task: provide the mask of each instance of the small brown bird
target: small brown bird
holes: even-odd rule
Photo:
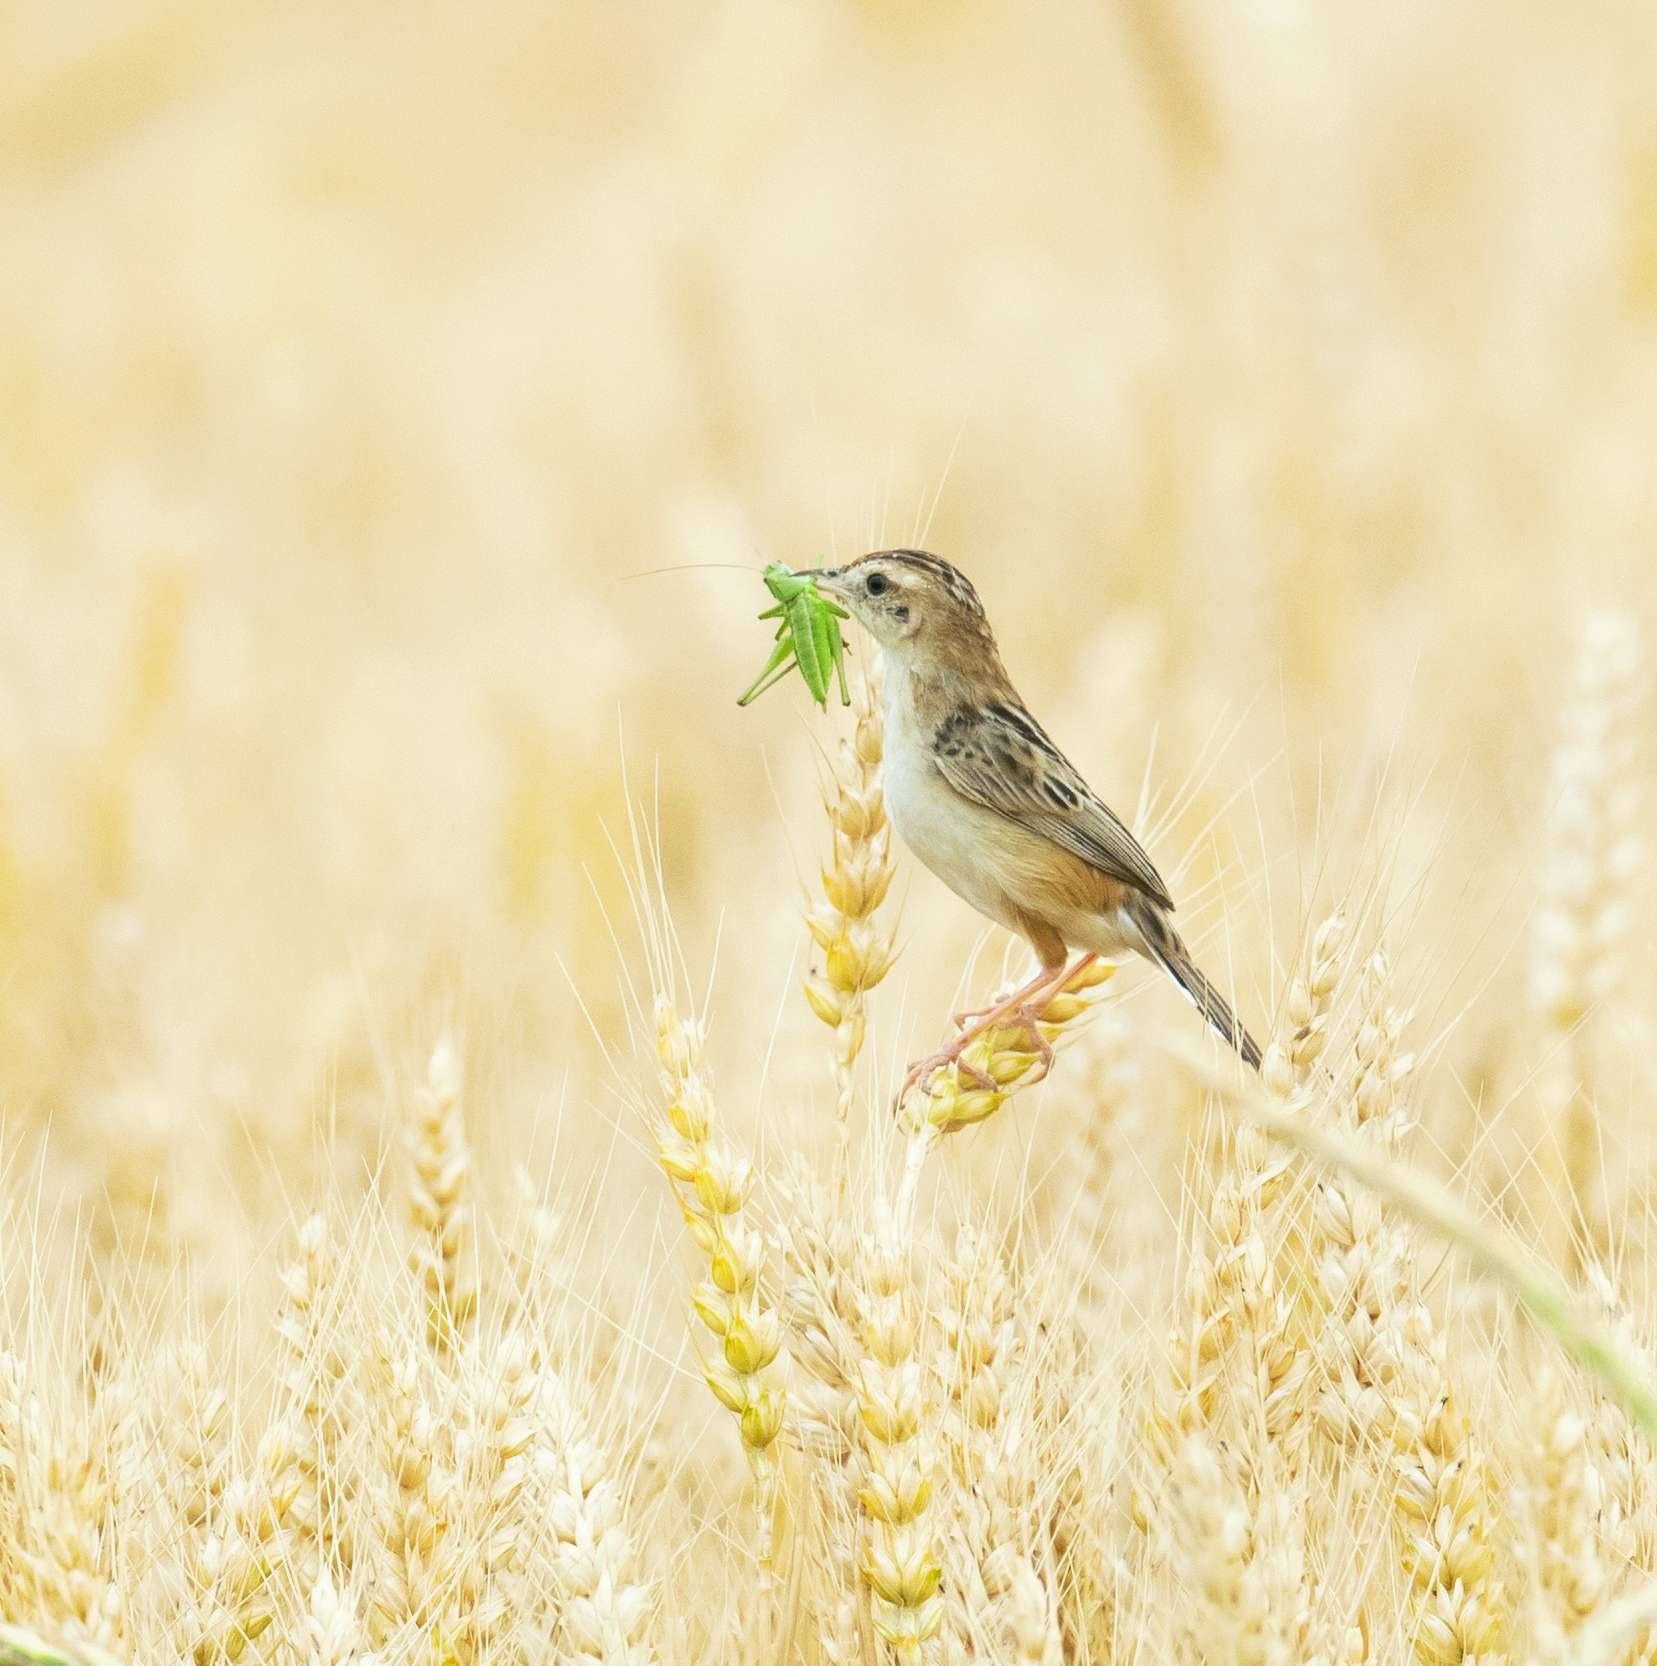
[[[970,581],[947,561],[916,549],[873,552],[843,567],[815,571],[817,586],[845,607],[884,649],[884,789],[890,819],[919,860],[976,910],[1028,941],[1041,963],[1038,975],[963,1030],[950,1047],[913,1067],[904,1088],[959,1057],[969,1041],[1009,1019],[1035,1028],[1044,1001],[1086,961],[1136,951],[1166,969],[1212,1027],[1256,1070],[1261,1051],[1212,982],[1196,967],[1172,922],[1173,900],[1151,860],[1120,819],[1097,797],[1028,711],[1008,677],[983,607]],[[1076,967],[1067,962],[1072,948],[1083,952]]]

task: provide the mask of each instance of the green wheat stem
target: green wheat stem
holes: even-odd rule
[[[1434,1233],[1460,1247],[1478,1269],[1501,1284],[1577,1363],[1596,1376],[1657,1452],[1657,1397],[1642,1370],[1610,1341],[1603,1327],[1587,1315],[1560,1276],[1498,1227],[1479,1219],[1464,1202],[1431,1178],[1385,1155],[1363,1139],[1312,1123],[1261,1094],[1210,1075],[1223,1097],[1282,1143],[1352,1176]]]

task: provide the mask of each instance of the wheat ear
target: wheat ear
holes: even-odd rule
[[[760,1529],[758,1552],[762,1569],[769,1570],[777,1486],[774,1446],[784,1422],[785,1392],[777,1362],[782,1340],[780,1319],[761,1294],[765,1240],[746,1214],[754,1179],[751,1162],[737,1154],[723,1136],[704,1057],[700,1025],[680,1017],[666,994],[657,994],[655,1015],[658,1058],[666,1107],[657,1132],[659,1162],[672,1182],[690,1235],[707,1262],[709,1276],[693,1289],[692,1306],[697,1318],[718,1343],[719,1357],[703,1360],[703,1376],[715,1398],[732,1414],[755,1482]]]
[[[1022,1089],[1041,1079],[1044,1055],[1038,1039],[1051,1049],[1076,1030],[1098,1001],[1094,992],[1115,973],[1110,961],[1092,959],[1078,969],[1044,1005],[1033,1036],[1029,1023],[991,1027],[967,1046],[960,1061],[943,1067],[905,1095],[899,1117],[907,1137],[905,1163],[896,1202],[899,1218],[907,1218],[913,1207],[919,1178],[929,1152],[941,1137],[988,1120]],[[990,1087],[979,1086],[980,1080],[995,1084]]]
[[[1631,922],[1630,889],[1643,857],[1637,831],[1638,795],[1634,757],[1639,729],[1640,631],[1634,616],[1617,608],[1594,610],[1583,622],[1573,681],[1553,758],[1548,831],[1535,919],[1531,971],[1531,1001],[1541,1051],[1536,1093],[1542,1122],[1535,1173],[1535,1206],[1556,1263],[1573,1266],[1581,1235],[1603,1241],[1607,1218],[1594,1107],[1592,1044],[1596,1012],[1618,991],[1623,947]]]
[[[1027,1340],[1020,1323],[1021,1305],[1000,1252],[980,1230],[964,1224],[945,1263],[941,1337],[936,1370],[946,1412],[943,1424],[950,1463],[954,1581],[946,1611],[946,1657],[1055,1661],[1062,1652],[1054,1597],[1035,1559],[1037,1507],[1030,1412],[1017,1396],[1026,1361]]]
[[[853,1220],[842,1207],[837,1187],[819,1182],[800,1164],[780,1188],[789,1208],[778,1215],[777,1229],[787,1268],[781,1307],[789,1330],[789,1353],[800,1374],[790,1392],[789,1432],[795,1444],[815,1459],[812,1473],[823,1533],[824,1575],[809,1594],[820,1647],[829,1666],[851,1666],[862,1660],[858,1602],[859,1578],[855,1523],[859,1514],[853,1458],[861,1449],[859,1404],[856,1384],[860,1311],[854,1273],[857,1262],[857,1234]]]
[[[1186,1285],[1183,1322],[1169,1335],[1167,1371],[1152,1411],[1152,1437],[1166,1455],[1176,1451],[1181,1436],[1222,1416],[1226,1396],[1240,1391],[1260,1398],[1259,1406],[1238,1408],[1246,1420],[1263,1413],[1269,1427],[1281,1427],[1310,1362],[1293,1331],[1293,1297],[1279,1274],[1279,1203],[1287,1204],[1291,1157],[1273,1144],[1259,1127],[1243,1122],[1225,1131],[1221,1167],[1205,1212],[1207,1242],[1193,1258]],[[1266,1049],[1260,1078],[1265,1092],[1280,1103],[1304,1092],[1324,1047],[1332,999],[1343,962],[1346,939],[1345,918],[1336,914],[1319,926],[1303,968],[1293,977],[1278,1031]]]
[[[463,1076],[460,1057],[453,1039],[444,1035],[433,1050],[424,1082],[414,1093],[407,1130],[410,1163],[410,1199],[413,1233],[410,1262],[424,1293],[428,1341],[440,1356],[457,1350],[470,1332],[477,1304],[473,1217],[470,1193],[470,1156],[461,1101]]]
[[[555,1657],[577,1666],[652,1666],[657,1657],[647,1638],[652,1596],[637,1574],[621,1489],[612,1475],[607,1455],[584,1424],[562,1380],[551,1370],[537,1372],[532,1429],[530,1498],[544,1527],[543,1557],[556,1594],[562,1650]]]
[[[402,1347],[382,1337],[375,1345],[380,1400],[374,1411],[381,1450],[381,1465],[376,1478],[374,1524],[379,1547],[370,1598],[369,1632],[377,1650],[441,1623],[452,1563],[455,1493],[451,1439],[454,1422],[452,1403],[435,1399],[427,1376],[433,1369],[417,1344]]]
[[[864,1577],[873,1597],[873,1628],[903,1666],[922,1661],[944,1618],[934,1526],[927,1513],[932,1494],[931,1455],[925,1431],[929,1412],[925,1374],[919,1355],[920,1320],[905,1243],[895,1212],[880,1201],[873,1223],[861,1242],[858,1272],[863,1355],[855,1371],[865,1460],[859,1495],[865,1518]]]
[[[852,738],[842,743],[833,792],[825,801],[832,837],[831,862],[821,875],[824,899],[807,914],[807,926],[823,958],[821,970],[805,983],[805,995],[814,1013],[833,1030],[837,1132],[837,1191],[844,1196],[850,1158],[854,1067],[865,1038],[867,994],[884,979],[895,959],[894,932],[875,918],[892,880],[891,834],[880,781],[883,741],[876,679],[867,676],[858,683]]]

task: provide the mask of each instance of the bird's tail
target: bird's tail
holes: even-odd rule
[[[1250,1067],[1258,1071],[1263,1057],[1259,1045],[1238,1020],[1227,1000],[1194,962],[1166,914],[1149,902],[1130,904],[1126,912],[1144,944],[1145,952],[1168,972],[1215,1032],[1226,1041]]]

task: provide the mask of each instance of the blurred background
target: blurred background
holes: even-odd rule
[[[258,1224],[266,1201],[373,1160],[388,1101],[448,1020],[466,1032],[484,1162],[516,1161],[561,1123],[624,1147],[636,1135],[611,1071],[636,941],[623,880],[629,802],[660,834],[667,889],[740,1116],[768,1067],[770,1127],[796,1130],[826,1078],[796,986],[807,958],[798,912],[825,843],[817,785],[844,718],[811,709],[798,684],[736,709],[769,644],[758,570],[923,539],[974,577],[1027,699],[1175,880],[1189,931],[1260,1024],[1313,911],[1352,892],[1378,898],[1469,1107],[1515,1091],[1488,1062],[1524,1006],[1524,956],[1560,704],[1582,614],[1599,597],[1648,606],[1657,397],[1657,12],[1645,5],[1243,3],[360,7],[91,1],[0,11],[0,1087],[11,1128],[44,1134],[52,1192],[133,1202],[135,1218],[223,1238],[227,1194]],[[934,1039],[982,926],[912,864],[901,876],[903,957],[873,1042],[884,1070]],[[1130,997],[1136,1023],[1189,1023],[1174,996],[1144,981]]]

